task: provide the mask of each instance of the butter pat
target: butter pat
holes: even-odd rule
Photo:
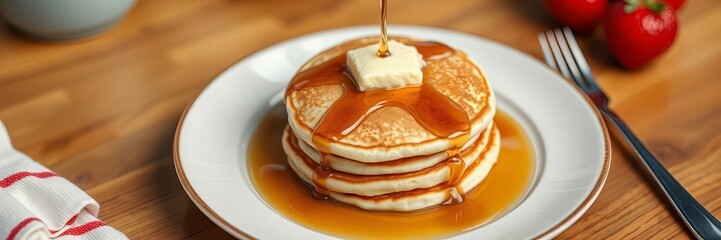
[[[346,63],[353,76],[360,91],[366,91],[376,89],[387,89],[400,88],[410,86],[417,86],[421,84],[423,76],[421,69],[423,60],[415,47],[405,45],[396,41],[392,40],[388,42],[388,46],[391,56],[383,58],[377,56],[378,44],[375,44],[348,51]]]

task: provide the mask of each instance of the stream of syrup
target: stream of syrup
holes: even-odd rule
[[[381,25],[379,48],[377,54],[378,57],[382,57],[383,58],[388,57],[390,56],[390,52],[388,48],[387,31],[387,0],[380,0],[381,6],[381,18],[380,27]]]
[[[497,112],[494,122],[501,133],[501,149],[498,161],[484,181],[479,186],[466,193],[463,203],[444,205],[426,210],[414,212],[378,212],[363,210],[356,207],[330,200],[322,201],[315,199],[304,183],[287,164],[280,142],[282,134],[287,123],[287,115],[284,107],[279,104],[268,113],[254,133],[248,145],[248,164],[251,180],[255,188],[264,201],[277,212],[294,222],[312,230],[342,238],[362,239],[396,239],[441,238],[461,233],[481,226],[501,216],[515,207],[529,189],[535,169],[535,160],[531,142],[519,124],[502,111]]]

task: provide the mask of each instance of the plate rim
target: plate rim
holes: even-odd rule
[[[236,237],[241,236],[248,239],[257,239],[257,238],[241,230],[224,219],[211,208],[205,202],[197,193],[188,180],[180,160],[179,145],[180,133],[185,119],[190,109],[198,98],[211,83],[221,74],[231,66],[238,62],[242,61],[251,55],[255,54],[256,51],[240,59],[218,74],[203,89],[185,108],[180,118],[174,135],[173,146],[173,160],[176,172],[182,187],[191,200],[196,206],[199,209],[213,222],[222,229],[227,232]]]
[[[604,137],[604,163],[599,177],[590,193],[578,207],[569,215],[551,228],[533,238],[534,239],[549,239],[558,235],[564,231],[580,218],[596,200],[604,186],[610,171],[611,157],[612,152],[610,136],[608,132],[608,128],[605,119],[593,102],[577,85],[573,84],[568,81],[564,81],[564,83],[571,86],[578,94],[582,96],[586,103],[590,105],[601,126]],[[550,70],[553,74],[562,79],[565,79],[559,72],[542,63],[542,66]],[[521,52],[523,54],[529,57],[527,53]],[[536,61],[539,59],[531,58]]]
[[[173,140],[173,159],[175,170],[182,187],[193,203],[212,221],[223,230],[239,238],[256,239],[258,238],[249,234],[230,223],[216,212],[198,195],[185,174],[180,158],[179,147],[180,133],[188,113],[195,103],[211,84],[232,67],[266,49],[276,46],[281,45],[299,38],[335,31],[367,27],[376,25],[357,25],[333,28],[329,28],[296,36],[269,44],[253,51],[230,64],[212,78],[184,109],[176,128]],[[603,160],[603,165],[599,176],[596,180],[593,188],[579,206],[575,208],[573,212],[552,227],[531,239],[550,239],[560,234],[578,220],[596,200],[604,186],[610,171],[611,157],[611,142],[607,125],[603,116],[587,95],[577,86],[567,81],[561,81],[573,88],[576,93],[580,95],[591,108],[599,123],[603,134],[604,153]],[[527,58],[540,63],[540,61],[527,53],[504,44],[466,31],[420,25],[400,24],[395,24],[391,27],[400,27],[421,28],[430,30],[449,31],[459,33],[470,37],[481,38],[496,45],[507,48]],[[541,62],[541,66],[559,78],[565,79],[560,73]]]

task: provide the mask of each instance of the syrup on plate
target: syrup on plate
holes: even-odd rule
[[[501,111],[497,111],[494,121],[500,131],[502,140],[500,154],[497,162],[485,180],[475,188],[465,194],[465,201],[414,212],[380,212],[363,210],[356,207],[329,200],[319,200],[313,196],[312,190],[288,167],[281,145],[282,134],[287,123],[285,107],[280,104],[269,111],[251,138],[247,157],[250,175],[256,190],[265,201],[280,214],[302,226],[322,233],[344,238],[386,238],[390,239],[415,238],[434,238],[450,236],[482,226],[507,212],[517,205],[529,188],[535,169],[535,159],[530,139],[516,121]]]

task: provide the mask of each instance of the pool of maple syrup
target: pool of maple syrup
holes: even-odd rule
[[[508,115],[501,111],[497,112],[494,119],[501,133],[501,149],[498,160],[485,180],[473,190],[467,192],[463,202],[440,206],[431,209],[407,213],[401,212],[381,212],[364,210],[331,200],[319,200],[313,197],[312,190],[288,167],[281,145],[281,139],[287,120],[285,108],[280,104],[270,110],[262,121],[249,142],[248,165],[255,189],[264,200],[281,215],[307,228],[326,234],[344,238],[400,239],[405,238],[435,238],[455,235],[481,226],[504,214],[516,206],[531,185],[535,167],[533,147],[529,138],[520,125]]]

